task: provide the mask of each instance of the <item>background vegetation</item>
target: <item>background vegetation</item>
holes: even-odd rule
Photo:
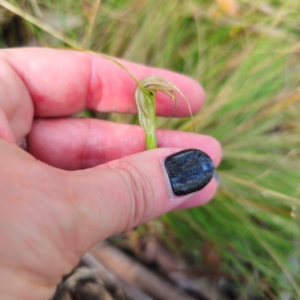
[[[195,116],[196,131],[213,136],[219,139],[224,149],[224,159],[218,170],[222,180],[217,196],[211,203],[200,208],[171,213],[139,229],[138,234],[148,238],[151,234],[159,237],[179,255],[188,254],[189,262],[214,282],[220,284],[221,279],[232,285],[232,289],[244,299],[287,299],[287,295],[300,299],[300,280],[299,276],[300,258],[299,248],[300,242],[299,220],[300,216],[300,202],[299,193],[300,171],[299,146],[300,142],[299,71],[300,38],[299,3],[294,0],[216,0],[168,0],[164,1],[146,0],[138,1],[128,0],[56,0],[0,0],[0,13],[2,28],[0,47],[8,47],[26,44],[57,47],[68,46],[78,46],[130,60],[184,73],[201,82],[207,92],[207,101],[202,111]],[[159,118],[159,127],[190,131],[190,119],[168,119]],[[112,114],[105,117],[116,122],[137,122],[136,117]],[[170,238],[174,233],[180,242],[172,242]],[[84,112],[89,116],[98,116],[92,112]]]

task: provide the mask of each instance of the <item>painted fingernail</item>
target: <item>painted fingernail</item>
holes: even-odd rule
[[[166,169],[171,185],[173,192],[176,196],[180,196],[189,194],[200,190],[206,186],[210,181],[214,173],[214,165],[210,157],[205,153],[199,150],[195,149],[190,149],[179,152],[167,157],[164,161],[164,165]]]

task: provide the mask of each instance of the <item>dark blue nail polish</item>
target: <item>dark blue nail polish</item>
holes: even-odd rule
[[[176,196],[186,195],[200,190],[207,185],[210,181],[213,175],[214,171],[214,165],[210,157],[205,153],[199,150],[195,149],[189,149],[174,154],[170,156],[165,159],[164,164],[168,174],[171,184],[173,192]]]

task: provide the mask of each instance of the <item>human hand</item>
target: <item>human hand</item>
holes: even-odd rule
[[[107,112],[136,113],[134,98],[135,82],[122,70],[110,62],[95,56],[81,52],[45,49],[11,49],[0,51],[0,252],[0,298],[8,300],[18,299],[50,299],[63,274],[70,272],[84,253],[101,240],[154,218],[173,209],[192,207],[203,204],[213,197],[217,185],[214,179],[199,192],[171,199],[160,161],[171,154],[187,148],[195,148],[206,152],[217,166],[221,158],[221,149],[219,143],[211,137],[189,133],[157,130],[158,144],[162,148],[144,152],[144,133],[139,126],[116,124],[100,120],[74,118],[69,116],[86,108]],[[176,84],[189,100],[193,112],[199,110],[204,100],[203,90],[196,82],[182,75],[126,62],[122,62],[138,79],[153,74],[164,76]],[[157,98],[157,114],[172,116],[173,102],[160,93]],[[187,116],[189,112],[184,101],[179,101],[176,116]],[[27,136],[28,153],[17,146]]]

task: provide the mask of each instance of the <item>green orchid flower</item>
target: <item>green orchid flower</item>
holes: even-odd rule
[[[192,118],[192,114],[190,106],[187,100],[184,96],[182,92],[170,81],[160,76],[149,76],[140,81],[136,89],[135,94],[135,99],[138,111],[138,115],[140,124],[144,130],[146,134],[146,146],[148,150],[157,148],[157,140],[155,132],[156,114],[156,95],[158,91],[162,92],[170,97],[174,103],[174,109],[173,116],[176,111],[178,100],[177,93],[182,96],[187,104]],[[193,127],[194,129],[194,122]]]

